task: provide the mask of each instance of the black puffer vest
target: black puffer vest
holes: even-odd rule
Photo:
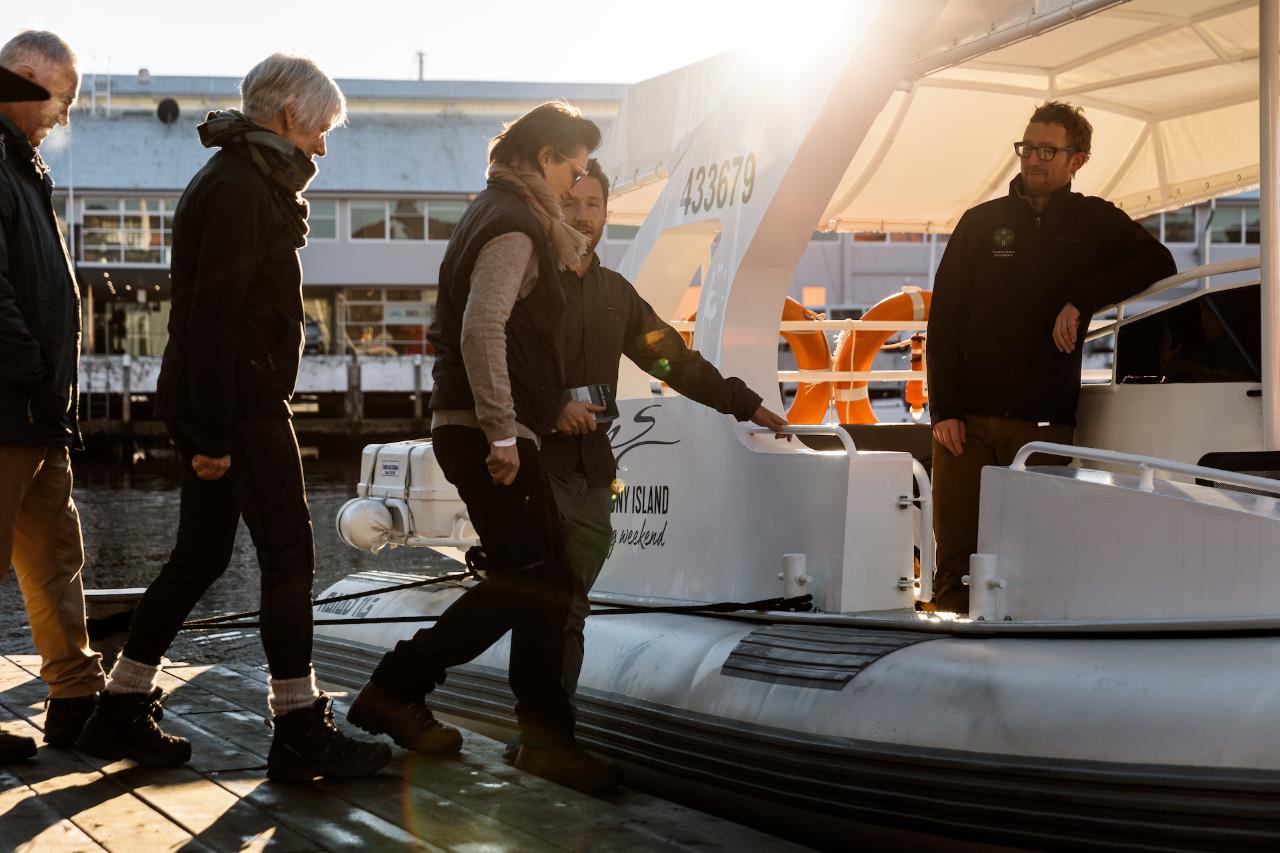
[[[505,233],[518,232],[528,235],[534,244],[539,266],[537,283],[529,295],[517,301],[507,322],[507,361],[517,421],[539,436],[550,434],[559,411],[563,389],[562,334],[564,299],[551,246],[529,205],[515,188],[501,181],[490,181],[487,188],[470,204],[450,240],[440,269],[437,311],[428,335],[436,356],[433,372],[432,409],[474,409],[475,402],[461,354],[462,319],[471,289],[471,275],[482,248],[491,240]]]

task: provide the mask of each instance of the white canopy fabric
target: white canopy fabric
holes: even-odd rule
[[[1082,105],[1094,129],[1093,156],[1077,175],[1076,190],[1108,198],[1136,218],[1258,185],[1258,13],[1256,0],[951,0],[943,10],[899,88],[891,93],[836,189],[816,230],[950,232],[965,209],[1001,194],[1018,169],[1012,149],[1035,105],[1050,98]],[[668,173],[675,174],[690,137],[704,130],[718,97],[727,91],[744,54],[727,54],[632,86],[599,157],[614,183],[609,221],[639,224],[661,192]],[[898,3],[904,14],[911,14],[909,3]]]

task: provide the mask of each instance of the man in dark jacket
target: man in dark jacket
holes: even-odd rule
[[[938,611],[968,612],[968,593],[961,584],[976,546],[981,469],[988,465],[1009,465],[1021,446],[1032,441],[1071,443],[1079,392],[1084,332],[1093,313],[1129,298],[1177,270],[1171,255],[1147,230],[1106,200],[1071,192],[1071,180],[1090,154],[1092,129],[1078,107],[1050,101],[1036,110],[1015,150],[1021,160],[1021,174],[1012,181],[1008,195],[968,210],[956,226],[937,272],[928,330],[928,364],[933,432],[933,494],[938,558],[933,600]]]
[[[80,444],[77,419],[77,365],[80,337],[80,303],[74,272],[52,208],[52,181],[37,148],[55,125],[66,125],[80,85],[75,56],[66,44],[53,33],[26,31],[0,48],[0,65],[7,69],[0,81],[0,305],[0,573],[13,563],[26,605],[34,643],[42,658],[41,673],[50,693],[44,740],[52,745],[67,746],[75,741],[105,680],[99,658],[88,646],[81,573],[84,557],[78,513],[71,496],[70,448]],[[35,755],[32,739],[4,735],[0,737],[0,762]]]
[[[786,428],[787,421],[762,405],[762,398],[736,377],[725,377],[699,353],[687,347],[680,334],[661,318],[622,275],[601,265],[595,251],[604,233],[609,184],[596,159],[588,163],[588,173],[562,202],[566,220],[589,239],[589,251],[575,268],[561,271],[560,278],[565,298],[564,331],[564,367],[566,386],[574,388],[603,384],[616,391],[622,355],[649,374],[664,381],[682,395],[725,414],[775,430]],[[569,693],[575,692],[584,654],[583,628],[589,608],[587,597],[610,550],[612,501],[616,467],[606,425],[596,423],[604,407],[571,400],[561,410],[554,432],[544,440],[541,455],[565,529],[566,557],[574,578],[574,597],[566,633],[564,677]]]

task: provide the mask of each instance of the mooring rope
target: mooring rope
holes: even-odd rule
[[[720,614],[747,611],[779,611],[796,612],[811,609],[812,595],[806,595],[788,598],[779,597],[749,602],[724,602],[688,605],[611,605],[589,611],[589,616],[648,614],[655,613],[680,614]],[[236,621],[243,618],[259,615],[259,610],[250,613],[191,620],[182,625],[182,630],[217,630],[235,628],[261,628],[261,622]],[[329,618],[315,619],[313,625],[385,624],[433,622],[439,619],[438,615],[418,615],[375,617]],[[355,599],[393,590],[426,584],[416,583],[327,599],[326,602]]]

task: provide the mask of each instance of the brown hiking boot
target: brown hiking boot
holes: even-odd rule
[[[372,682],[367,682],[349,708],[347,718],[351,724],[371,733],[389,735],[395,743],[403,748],[425,755],[452,755],[461,751],[462,735],[458,729],[438,721],[425,702],[407,702]]]
[[[618,787],[623,780],[623,771],[619,763],[596,756],[578,747],[563,749],[534,749],[526,745],[521,747],[515,762],[516,768],[564,786],[589,794],[600,794]]]

